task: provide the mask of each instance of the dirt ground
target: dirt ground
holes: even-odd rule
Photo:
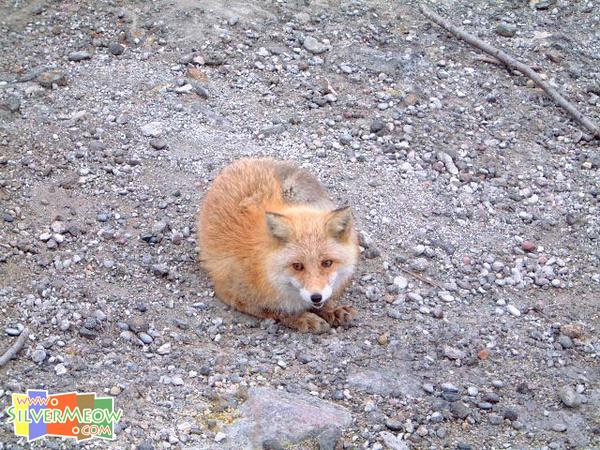
[[[31,333],[21,353],[0,370],[0,412],[11,405],[11,394],[45,388],[51,393],[78,391],[113,397],[123,412],[113,441],[46,438],[32,443],[14,434],[6,412],[0,414],[0,450],[84,448],[138,449],[600,449],[600,209],[600,145],[526,78],[492,62],[420,15],[417,1],[216,1],[170,0],[140,1],[0,0],[0,352],[11,345],[24,327]],[[294,161],[318,176],[338,204],[351,204],[361,236],[361,261],[344,301],[359,309],[354,326],[314,337],[235,312],[218,301],[196,260],[195,215],[202,195],[223,166],[243,156],[268,156]],[[593,120],[600,122],[600,5],[595,1],[540,0],[470,1],[443,0],[430,6],[469,32],[527,62]]]

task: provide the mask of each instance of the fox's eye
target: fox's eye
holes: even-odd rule
[[[322,267],[327,268],[331,267],[333,263],[333,261],[331,260],[323,260],[321,263]]]
[[[292,264],[293,269],[297,271],[302,271],[304,269],[304,265],[301,263],[297,262]]]

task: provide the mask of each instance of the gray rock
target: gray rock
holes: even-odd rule
[[[163,132],[163,126],[162,122],[154,121],[140,127],[140,130],[144,136],[149,137],[159,137]]]
[[[403,440],[397,437],[391,433],[386,431],[381,431],[380,436],[384,443],[389,450],[409,450],[408,444]]]
[[[31,357],[32,361],[36,363],[40,363],[44,361],[46,359],[47,355],[44,349],[40,347],[37,348],[37,349],[32,352]]]
[[[559,344],[565,349],[569,349],[573,347],[573,343],[572,339],[568,336],[561,334],[558,339]]]
[[[304,40],[303,45],[305,49],[314,54],[321,54],[327,51],[328,47],[311,36],[307,36]]]
[[[564,405],[570,408],[575,408],[581,404],[581,400],[580,395],[576,393],[572,387],[567,384],[559,389],[558,394],[560,399]]]
[[[110,43],[108,47],[109,51],[111,54],[116,56],[120,55],[124,53],[125,47],[122,45],[118,43],[112,42],[114,43]]]
[[[150,140],[150,146],[153,148],[157,150],[161,150],[167,146],[167,141],[166,141],[163,139],[154,139]]]
[[[347,409],[325,401],[309,396],[301,396],[269,388],[262,387],[249,389],[247,401],[239,408],[240,418],[222,430],[227,436],[228,448],[245,449],[251,449],[262,448],[264,442],[275,439],[285,448],[310,440],[316,440],[327,448],[331,448],[332,442],[337,440],[341,429],[351,425],[351,414]]]
[[[452,360],[463,359],[467,356],[465,352],[453,347],[449,346],[450,345],[445,345],[443,348],[443,353],[445,357]]]
[[[464,402],[456,401],[458,402],[452,402],[450,406],[450,411],[453,416],[454,417],[458,419],[464,419],[469,415],[470,411],[466,404],[462,403]]]
[[[15,113],[19,111],[21,106],[21,99],[18,97],[14,95],[9,95],[5,102],[4,101],[1,105],[0,103],[0,109],[2,109],[11,112],[11,113]]]
[[[496,33],[501,36],[506,37],[511,37],[515,36],[517,29],[516,25],[510,23],[502,22],[496,27]]]
[[[52,70],[50,71],[45,71],[41,73],[36,77],[36,81],[44,88],[51,88],[55,85],[60,86],[67,86],[67,80],[65,75],[63,71],[57,70]]]
[[[86,51],[75,51],[70,53],[69,53],[68,57],[69,61],[79,62],[80,61],[87,60],[91,59],[92,55],[90,52]]]
[[[351,388],[372,394],[387,395],[400,395],[408,397],[417,397],[420,392],[419,382],[411,375],[411,371],[406,368],[399,367],[395,369],[369,369],[351,372],[348,377],[347,381]]]
[[[143,317],[139,316],[132,316],[127,322],[127,324],[131,330],[132,331],[136,333],[138,333],[147,332],[149,328],[149,324],[148,323]]]

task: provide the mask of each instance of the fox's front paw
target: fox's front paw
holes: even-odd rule
[[[329,331],[330,327],[326,320],[320,317],[315,314],[309,312],[305,312],[293,320],[289,325],[297,329],[301,332],[309,332],[319,334]]]
[[[326,309],[316,312],[324,319],[333,327],[346,326],[350,324],[357,315],[356,309],[351,306],[347,305],[341,306],[336,306],[330,309]]]

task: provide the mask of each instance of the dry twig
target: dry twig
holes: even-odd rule
[[[580,112],[576,107],[545,81],[530,67],[491,45],[484,42],[454,25],[421,3],[420,11],[429,19],[454,35],[495,58],[505,64],[505,65],[518,71],[526,76],[542,89],[552,98],[555,103],[563,108],[577,121],[590,131],[595,138],[600,139],[600,127],[594,123]]]
[[[21,333],[18,337],[14,344],[6,350],[4,354],[0,356],[0,367],[4,366],[12,359],[16,356],[18,352],[22,349],[29,335],[28,329],[23,329]]]
[[[426,277],[401,266],[397,266],[400,270],[425,283],[443,290],[445,290],[444,286],[436,281],[434,281]]]

